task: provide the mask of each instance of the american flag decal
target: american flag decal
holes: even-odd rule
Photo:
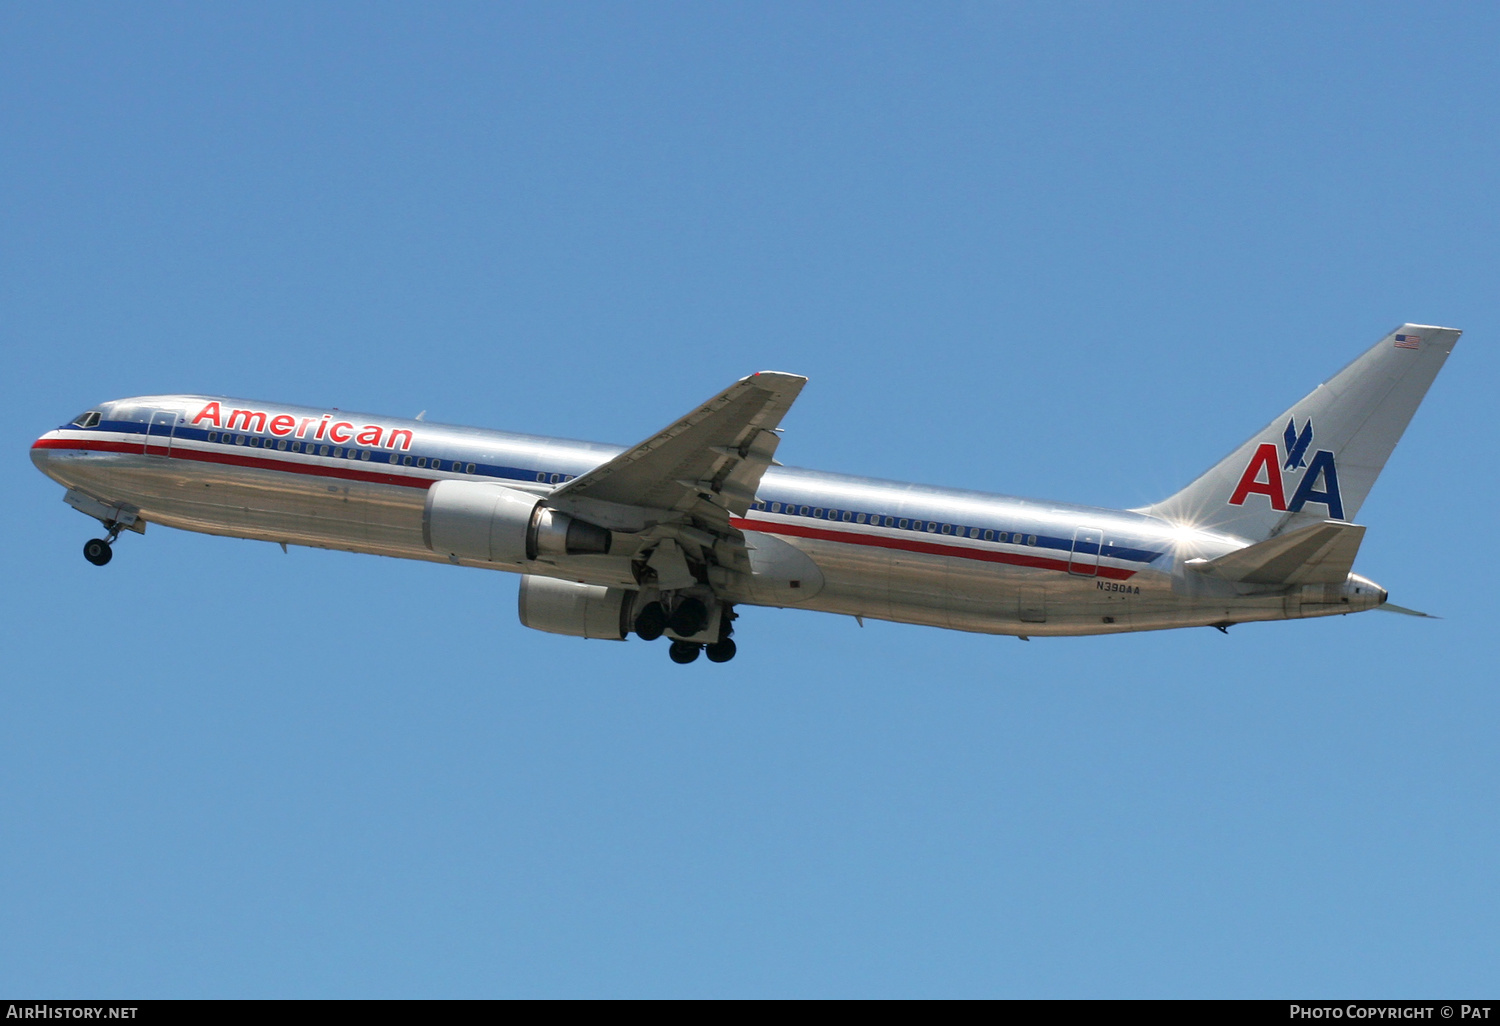
[[[1410,334],[1396,334],[1394,337],[1394,344],[1396,348],[1413,349],[1419,349],[1422,336]]]

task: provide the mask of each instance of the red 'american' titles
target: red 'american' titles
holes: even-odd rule
[[[387,431],[378,425],[368,424],[357,427],[349,421],[334,421],[334,414],[324,414],[321,418],[311,417],[297,418],[283,414],[274,416],[260,410],[232,409],[226,418],[218,401],[208,403],[190,422],[195,426],[206,422],[219,429],[271,434],[280,437],[306,438],[311,425],[317,425],[311,439],[376,448],[410,450],[412,442],[412,431],[405,429],[391,429]]]

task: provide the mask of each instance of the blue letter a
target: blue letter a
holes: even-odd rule
[[[1343,520],[1344,516],[1338,481],[1334,454],[1327,450],[1319,450],[1313,458],[1288,506],[1288,511],[1294,513],[1301,511],[1305,503],[1309,501],[1326,505],[1331,519]],[[1321,475],[1325,490],[1313,490]]]

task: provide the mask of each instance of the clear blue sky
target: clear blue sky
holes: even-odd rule
[[[0,10],[0,434],[7,450],[0,599],[0,993],[68,996],[964,995],[1053,996],[1475,995],[1500,987],[1500,759],[1495,544],[1500,13],[1493,4],[11,4]],[[779,455],[791,464],[1119,507],[1163,498],[1393,327],[1409,319],[1468,331],[1359,517],[1370,528],[1357,568],[1441,622],[1380,615],[1107,638],[1017,641],[804,613],[746,610],[734,664],[674,667],[660,644],[581,642],[522,629],[510,576],[150,529],[99,570],[80,557],[92,528],[28,462],[32,438],[104,398],[179,390],[236,394],[629,444],[745,373],[770,367],[809,375]]]

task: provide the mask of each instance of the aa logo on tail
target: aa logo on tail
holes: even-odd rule
[[[1258,494],[1268,497],[1272,510],[1297,513],[1309,502],[1325,505],[1331,519],[1344,520],[1334,453],[1324,449],[1316,450],[1309,463],[1305,456],[1313,443],[1313,425],[1311,417],[1299,432],[1294,418],[1289,420],[1283,435],[1285,450],[1284,460],[1276,444],[1271,442],[1261,443],[1253,454],[1229,500],[1231,505],[1244,505],[1249,495]],[[1286,501],[1287,491],[1292,491],[1291,502]]]
[[[1304,455],[1312,440],[1312,422],[1310,418],[1300,434],[1296,431],[1294,418],[1289,420],[1284,433],[1284,438],[1287,456],[1284,465],[1284,470],[1291,471],[1307,466]]]

